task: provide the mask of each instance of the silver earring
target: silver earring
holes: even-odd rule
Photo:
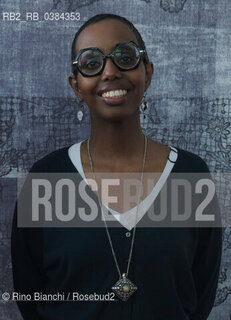
[[[79,110],[77,112],[77,117],[80,122],[82,121],[84,115],[83,111],[84,107],[84,101],[80,101],[79,108]]]
[[[148,108],[148,104],[146,100],[146,91],[145,93],[142,100],[140,108],[142,112],[146,111]]]

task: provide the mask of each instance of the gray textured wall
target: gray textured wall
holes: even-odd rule
[[[135,24],[143,36],[146,43],[149,55],[155,66],[155,72],[152,84],[148,91],[149,108],[145,115],[141,115],[144,131],[150,136],[166,144],[180,147],[198,154],[205,159],[211,171],[231,172],[231,136],[230,125],[231,101],[231,0],[133,0],[129,1],[85,0],[47,0],[40,1],[0,0],[0,22],[1,26],[0,51],[1,62],[0,83],[0,239],[0,293],[12,290],[11,266],[9,249],[11,221],[16,192],[16,179],[19,174],[27,171],[33,162],[53,150],[85,138],[89,132],[89,115],[86,107],[80,108],[66,80],[70,72],[70,49],[73,36],[80,25],[91,16],[98,13],[111,12],[125,16]],[[209,318],[211,320],[231,320],[231,228],[227,225],[224,233],[222,266],[215,305]],[[80,12],[80,21],[44,21],[44,12]],[[21,319],[14,303],[0,300],[0,320],[16,320]],[[3,12],[19,12],[21,21],[3,19]],[[25,21],[26,12],[39,12],[39,21]],[[222,189],[219,196],[224,200],[230,198]],[[222,210],[230,212],[231,206],[229,201]]]

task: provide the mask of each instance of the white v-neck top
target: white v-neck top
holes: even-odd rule
[[[163,171],[157,182],[147,197],[140,202],[138,206],[138,211],[136,206],[126,212],[120,213],[110,208],[104,204],[101,205],[105,208],[119,221],[119,223],[123,226],[130,231],[142,218],[148,210],[158,195],[165,183],[167,179],[173,168],[178,156],[178,152],[176,148],[170,146],[171,150],[169,154],[168,159],[165,166]],[[73,164],[79,173],[88,185],[88,183],[83,168],[81,158],[81,145],[83,141],[81,141],[73,145],[68,149],[68,154]]]

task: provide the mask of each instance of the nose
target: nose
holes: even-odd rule
[[[101,75],[101,79],[104,80],[112,80],[116,78],[121,78],[121,72],[113,62],[111,58],[106,58],[106,62],[103,71]]]

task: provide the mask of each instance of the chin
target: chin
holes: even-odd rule
[[[103,112],[101,112],[97,113],[97,117],[98,119],[100,118],[103,120],[112,121],[116,121],[129,120],[129,118],[132,118],[137,116],[138,115],[139,115],[138,109],[130,109],[123,107],[122,107],[115,106],[111,107],[106,110],[104,108]],[[95,117],[96,115],[95,111],[94,114],[91,116]]]

